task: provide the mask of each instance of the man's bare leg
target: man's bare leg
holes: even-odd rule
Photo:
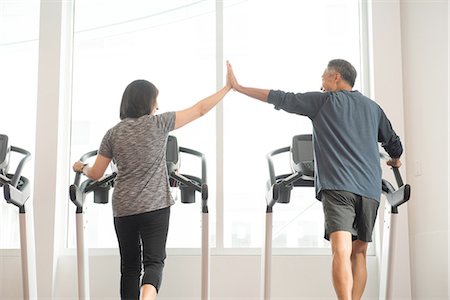
[[[337,231],[330,234],[330,238],[332,250],[332,271],[333,283],[337,296],[339,300],[351,300],[352,294],[353,280],[351,263],[352,245],[352,237],[350,232],[344,231]]]
[[[351,258],[353,278],[352,300],[360,300],[363,294],[366,285],[367,277],[366,260],[366,256],[368,245],[369,243],[358,240],[353,242]]]

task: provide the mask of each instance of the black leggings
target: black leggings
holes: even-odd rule
[[[121,299],[139,299],[140,293],[140,286],[144,284],[151,284],[159,291],[162,279],[162,273],[166,256],[165,249],[169,224],[170,210],[170,206],[163,209],[131,216],[119,217],[114,218],[115,229],[119,245],[121,260],[121,283],[120,287]],[[144,273],[141,281],[142,265],[144,266]]]

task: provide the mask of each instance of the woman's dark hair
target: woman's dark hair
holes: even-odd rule
[[[120,110],[120,119],[122,120],[126,118],[138,118],[145,115],[149,115],[153,110],[156,104],[156,99],[158,95],[158,90],[151,82],[144,80],[135,80],[128,85],[125,90],[123,94]]]
[[[327,69],[332,69],[341,74],[342,78],[347,82],[349,83],[352,88],[354,85],[357,74],[356,70],[348,61],[341,59],[334,59],[329,62],[327,67],[329,68]]]

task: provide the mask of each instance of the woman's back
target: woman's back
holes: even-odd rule
[[[116,179],[112,202],[114,217],[134,215],[167,207],[174,203],[170,193],[165,157],[166,149],[166,141],[169,133],[175,126],[175,112],[170,112],[154,116],[146,115],[139,118],[128,118],[124,119],[106,133],[99,149],[99,154],[113,159],[118,169],[118,175]]]

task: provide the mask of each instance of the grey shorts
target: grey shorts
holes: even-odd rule
[[[323,206],[325,221],[325,239],[329,240],[329,236],[332,232],[339,231],[346,231],[352,233],[352,240],[360,240],[366,242],[372,242],[372,235],[379,206],[379,202],[373,199],[363,197],[346,191],[330,190],[323,190],[320,195]]]

